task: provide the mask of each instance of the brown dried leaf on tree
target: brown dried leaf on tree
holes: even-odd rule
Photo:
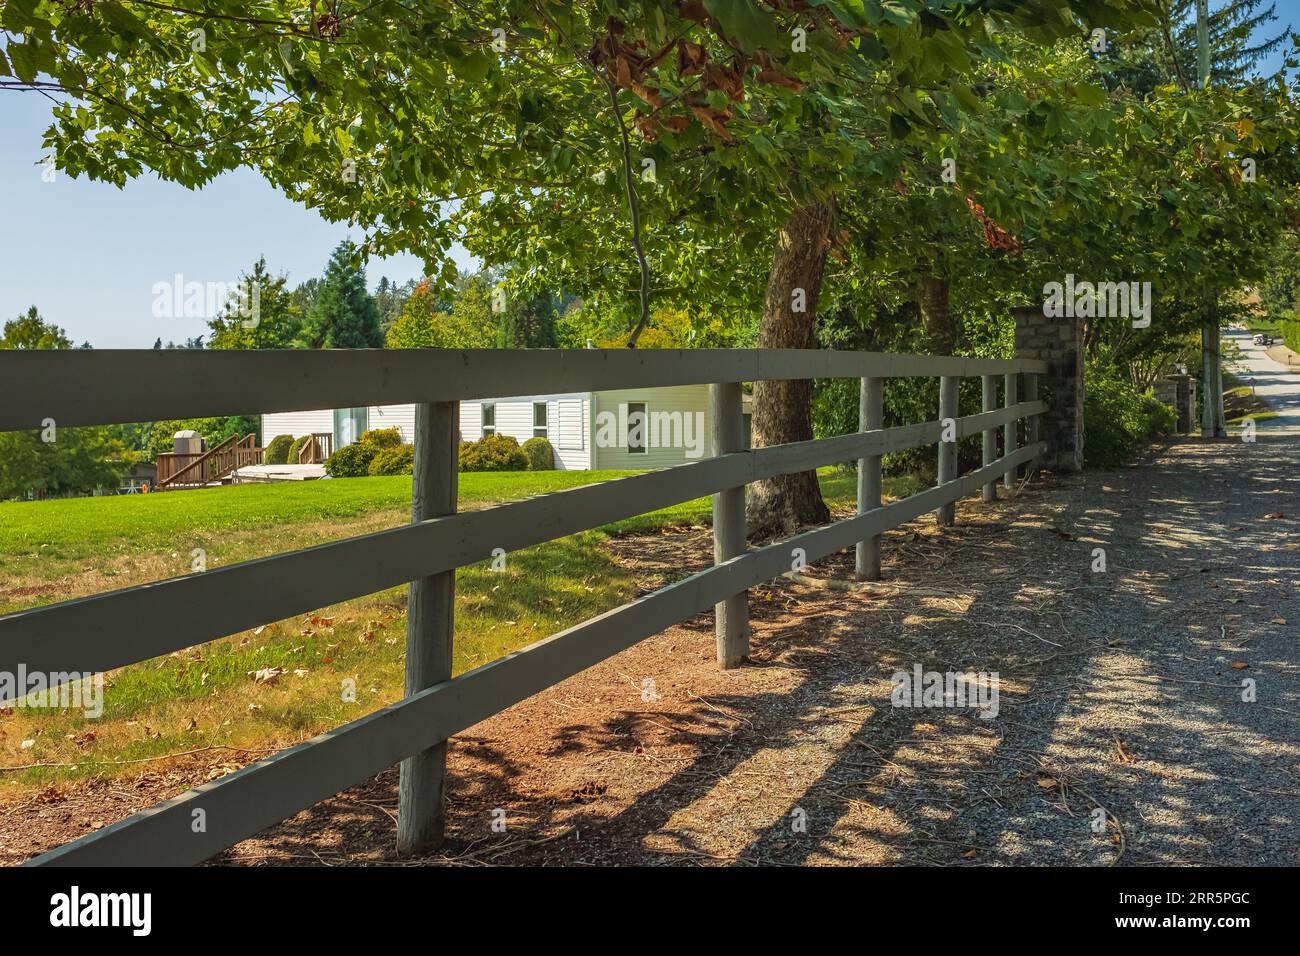
[[[700,73],[709,59],[708,54],[703,46],[687,41],[683,41],[678,45],[677,60],[677,70],[679,78]]]
[[[801,93],[805,88],[805,84],[796,78],[785,74],[775,69],[763,69],[757,75],[756,79],[760,82],[784,87]]]
[[[706,89],[719,90],[725,94],[734,101],[742,101],[744,97],[744,81],[740,71],[715,63],[707,63],[704,68],[704,85]]]
[[[638,81],[632,81],[631,86],[632,92],[649,105],[657,109],[664,105],[664,100],[659,89],[654,87],[647,86]]]
[[[708,11],[702,2],[697,2],[697,0],[693,0],[679,5],[679,15],[684,19],[703,24],[711,18]]]
[[[651,142],[657,140],[659,125],[655,118],[645,115],[638,111],[635,116],[634,121],[635,128],[639,131],[646,140]]]
[[[727,142],[732,142],[733,138],[724,124],[731,116],[731,112],[716,109],[706,106],[691,106],[692,111],[700,122],[713,131]]]
[[[971,196],[967,194],[965,201],[972,214],[983,226],[986,242],[989,247],[1017,253],[1021,251],[1023,247],[1019,239],[999,225],[984,209],[979,203],[975,202]]]
[[[623,56],[621,55],[616,58],[615,63],[614,75],[617,85],[621,88],[627,88],[633,83],[631,63]]]
[[[663,117],[659,119],[659,125],[663,128],[677,134],[683,133],[689,126],[690,122],[689,117],[678,115],[677,116]]]

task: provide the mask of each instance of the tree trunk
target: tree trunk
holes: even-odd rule
[[[815,348],[815,318],[824,269],[836,218],[833,201],[803,205],[792,212],[777,236],[759,333],[760,349]],[[830,512],[823,500],[815,472],[809,471],[764,480],[751,484],[748,499],[748,521],[750,536],[761,539],[793,534],[803,527],[829,522]],[[812,382],[805,380],[761,381],[755,383],[752,422],[754,447],[762,447],[812,439],[811,404]]]
[[[926,274],[918,279],[916,289],[917,301],[922,323],[935,354],[951,355],[956,347],[957,334],[949,307],[949,284],[946,278]]]

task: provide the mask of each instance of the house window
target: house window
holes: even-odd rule
[[[537,402],[533,404],[533,437],[548,438],[548,404],[545,402]]]
[[[355,443],[368,428],[368,408],[364,407],[355,408],[335,409],[333,413],[334,417],[334,424],[332,436],[334,448],[341,448]]]
[[[646,402],[628,403],[627,426],[627,450],[629,454],[647,454],[647,440],[646,433],[647,427]]]
[[[495,403],[482,403],[481,409],[482,421],[482,436],[486,436],[495,434]]]

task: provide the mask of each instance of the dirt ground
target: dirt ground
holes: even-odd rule
[[[840,587],[780,581],[752,591],[752,661],[725,673],[714,664],[711,614],[692,619],[486,721],[451,741],[448,840],[439,852],[407,860],[393,856],[397,771],[391,770],[221,854],[216,864],[583,865],[690,865],[1295,864],[1300,857],[1300,646],[1294,582],[1300,548],[1300,485],[1290,444],[1184,441],[1158,449],[1136,467],[1109,473],[1043,477],[1007,503],[962,502],[956,527],[938,530],[929,517],[885,536],[883,582],[852,585],[852,554],[835,555],[806,572]],[[0,811],[0,858],[11,864],[255,758],[256,754],[207,751],[131,783],[101,782],[79,792],[46,794]],[[891,707],[892,675],[920,664],[925,671],[998,672],[999,709],[990,719],[973,709]],[[613,546],[648,591],[710,562],[708,534],[681,532],[618,540]]]

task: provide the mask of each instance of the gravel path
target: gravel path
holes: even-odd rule
[[[752,664],[724,674],[712,662],[711,619],[701,615],[458,736],[451,746],[452,799],[445,850],[407,864],[811,864],[1034,865],[1295,864],[1300,858],[1300,645],[1294,581],[1300,547],[1300,497],[1292,443],[1175,441],[1124,471],[1037,479],[1012,501],[961,503],[957,527],[940,530],[927,518],[886,537],[884,582],[848,590],[783,581],[753,591]],[[222,863],[392,863],[395,773],[389,772],[227,852]],[[936,671],[998,671],[1001,703],[992,720],[970,709],[891,707],[892,674],[917,666]],[[614,547],[651,589],[710,560],[707,531],[619,541]],[[810,568],[808,575],[851,581],[851,557],[845,553]],[[1254,681],[1254,701],[1242,700],[1246,680]]]

